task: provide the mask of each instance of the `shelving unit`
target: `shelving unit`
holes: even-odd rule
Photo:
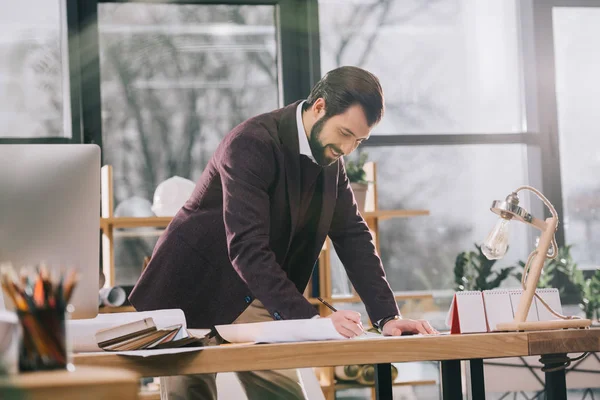
[[[171,217],[149,217],[145,218],[127,217],[115,217],[113,213],[113,190],[112,167],[107,165],[102,168],[102,212],[100,222],[102,234],[103,264],[106,286],[115,286],[114,243],[116,229],[147,227],[165,228],[171,222]],[[377,206],[377,194],[376,165],[372,163],[366,163],[365,168],[367,179],[370,182],[365,203],[365,209],[362,214],[374,237],[376,246],[379,252],[378,228],[380,221],[393,218],[406,218],[430,215],[428,210],[380,210]],[[318,290],[319,296],[331,303],[357,303],[362,301],[355,292],[347,296],[332,296],[331,267],[331,243],[327,238],[319,257]],[[336,383],[334,375],[334,368],[330,367],[317,369],[323,391],[327,400],[335,400],[335,391],[352,387],[370,387],[358,384]],[[318,309],[321,316],[329,315],[330,311],[326,306],[312,296],[312,284],[312,280],[304,294],[308,301]],[[396,300],[432,299],[432,295],[428,293],[400,293],[395,295]],[[412,381],[408,382],[398,381],[396,385],[426,385],[435,384],[435,381]],[[101,312],[117,312],[134,311],[132,307],[122,307],[114,309],[101,309]]]

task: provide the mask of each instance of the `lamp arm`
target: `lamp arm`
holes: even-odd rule
[[[555,229],[558,225],[558,215],[554,207],[540,191],[530,186],[520,186],[515,192],[523,190],[528,190],[536,194],[539,199],[543,201],[550,211],[553,216],[545,221],[540,220],[536,218],[532,218],[531,224],[542,231],[538,247],[529,256],[523,272],[521,284],[525,291],[524,293],[525,301],[520,302],[517,312],[515,316],[515,321],[524,322],[534,296],[545,306],[547,310],[555,316],[563,320],[574,319],[581,319],[577,316],[566,316],[559,313],[550,307],[535,291],[545,259],[552,259],[556,257],[558,253],[558,248],[554,234]],[[531,279],[528,279],[530,270],[533,262],[534,266]],[[546,254],[551,244],[553,250],[551,255]],[[540,254],[540,246],[545,254]],[[552,236],[548,244],[548,236]],[[551,228],[554,224],[554,229]]]
[[[554,207],[546,197],[538,190],[533,187],[526,185],[516,188],[515,193],[524,190],[528,190],[532,192],[546,205],[550,212],[553,218],[556,219],[555,230],[557,229],[559,220],[558,219],[558,215]],[[554,234],[553,233],[551,240],[552,252],[550,255],[546,255],[547,258],[552,259],[556,257],[558,253],[558,248]],[[531,224],[544,232],[546,228],[547,219],[545,222],[534,217]]]
[[[528,313],[533,299],[542,270],[546,258],[553,258],[556,254],[555,250],[553,257],[549,257],[547,254],[553,240],[555,230],[558,220],[555,216],[546,220],[546,228],[542,233],[539,240],[537,249],[532,252],[529,257],[522,277],[522,281],[524,290],[515,313],[515,322],[525,322]]]

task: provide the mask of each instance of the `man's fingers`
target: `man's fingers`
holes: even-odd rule
[[[358,324],[361,323],[361,314],[357,312],[346,310],[343,312],[343,316],[349,320],[353,321],[353,322]]]
[[[347,338],[351,338],[355,336],[357,336],[350,330],[343,326],[339,326],[337,329],[339,334],[340,333],[343,336]]]
[[[347,329],[354,333],[354,336],[359,335],[363,333],[363,331],[361,327],[355,323],[351,321],[346,320],[346,321],[342,323],[342,326]]]
[[[358,330],[356,325],[346,324],[345,325],[341,325],[338,330],[339,333],[348,338],[352,338],[361,334],[362,334],[362,331]]]
[[[417,321],[416,326],[417,331],[421,334],[427,334],[429,333],[424,326],[425,324],[421,321]]]
[[[421,319],[422,324],[429,335],[430,334],[435,334],[440,333],[432,327],[428,321],[422,320]]]

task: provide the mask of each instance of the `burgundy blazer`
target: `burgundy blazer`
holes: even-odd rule
[[[182,308],[190,328],[205,328],[233,322],[255,298],[259,299],[275,319],[296,319],[313,317],[318,312],[302,295],[326,237],[330,237],[353,285],[364,302],[372,322],[399,312],[366,223],[358,211],[342,160],[324,168],[322,208],[313,247],[301,260],[287,266],[285,261],[297,226],[300,200],[300,162],[295,103],[284,108],[249,119],[232,130],[221,142],[198,181],[190,198],[175,216],[157,243],[149,263],[143,272],[130,296],[131,303],[139,311],[172,308]]]

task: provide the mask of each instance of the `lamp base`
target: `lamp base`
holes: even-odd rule
[[[546,330],[552,330],[572,328],[587,328],[591,326],[591,320],[587,319],[568,319],[570,320],[556,319],[558,320],[544,321],[520,322],[514,322],[500,323],[495,326],[498,331],[523,331]]]

